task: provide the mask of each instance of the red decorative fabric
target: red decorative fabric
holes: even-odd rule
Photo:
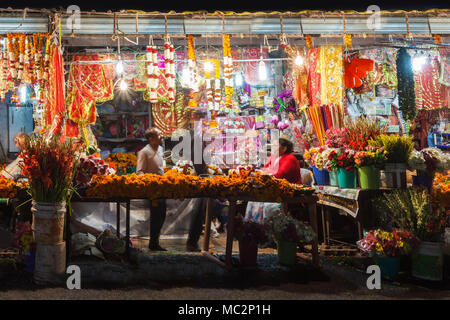
[[[368,72],[373,70],[374,66],[374,61],[369,59],[354,58],[350,61],[344,61],[345,75],[344,73],[345,88],[351,88],[360,87],[363,83],[361,79],[365,78]]]
[[[321,105],[321,76],[319,72],[317,72],[317,65],[319,49],[317,48],[310,48],[307,53],[307,65],[309,66],[308,73],[308,94],[310,105],[317,105],[317,106]]]

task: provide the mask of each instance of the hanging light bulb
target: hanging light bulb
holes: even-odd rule
[[[128,86],[125,80],[123,79],[121,79],[120,86],[120,90],[123,91],[127,90]]]
[[[263,58],[261,55],[260,60],[258,67],[258,72],[260,80],[266,80],[267,78],[267,74],[266,65],[264,61],[263,62]]]
[[[27,99],[27,86],[24,84],[23,84],[19,86],[19,98],[21,103],[25,103]]]
[[[116,65],[116,72],[118,75],[122,75],[124,71],[124,66],[122,60],[119,59],[119,60]]]
[[[242,72],[241,74],[240,72],[236,74],[235,77],[235,83],[237,87],[241,87],[243,84],[243,79]]]
[[[299,54],[296,56],[295,63],[297,66],[301,66],[303,63],[303,59],[301,55]]]

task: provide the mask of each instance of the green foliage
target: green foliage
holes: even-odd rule
[[[435,210],[433,208],[431,198],[426,188],[418,188],[414,187],[409,189],[396,189],[389,193],[384,194],[376,200],[379,207],[387,211],[385,223],[390,222],[400,229],[409,231],[423,241],[438,241],[445,225],[445,212],[439,209]]]
[[[370,146],[382,147],[386,150],[387,154],[387,163],[407,163],[411,153],[412,153],[414,146],[413,142],[411,137],[402,136],[394,135],[380,135],[375,138],[370,140],[369,143]]]

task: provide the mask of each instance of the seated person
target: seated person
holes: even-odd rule
[[[22,170],[20,167],[21,158],[19,157],[18,157],[8,165],[5,169],[0,172],[0,176],[4,176],[5,177],[16,181],[25,177],[21,174]],[[14,142],[19,151],[20,154],[24,148],[29,137],[26,133],[22,132],[19,132],[14,139]]]

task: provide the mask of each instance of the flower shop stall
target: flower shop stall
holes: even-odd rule
[[[64,239],[62,226],[71,222],[64,208],[75,202],[116,202],[116,232],[120,238],[121,203],[125,204],[125,252],[129,256],[130,238],[131,200],[208,198],[203,249],[206,256],[223,266],[231,268],[233,239],[240,238],[244,249],[245,229],[261,241],[254,225],[241,223],[236,208],[238,200],[283,203],[283,214],[268,221],[281,252],[291,252],[300,244],[311,243],[312,263],[318,265],[318,224],[316,205],[322,207],[322,226],[325,245],[331,242],[330,207],[340,210],[357,221],[359,248],[366,254],[394,256],[407,251],[380,251],[393,238],[398,248],[420,237],[418,258],[414,258],[417,275],[423,274],[424,252],[436,242],[445,225],[443,209],[447,208],[450,157],[443,138],[448,134],[449,80],[449,10],[379,12],[384,20],[376,22],[371,12],[321,12],[310,10],[298,12],[144,12],[133,10],[114,12],[80,12],[80,25],[65,10],[9,9],[0,10],[0,114],[9,120],[0,127],[0,145],[13,158],[16,151],[11,138],[24,131],[31,136],[20,151],[22,173],[28,180],[26,184],[0,176],[0,198],[13,199],[19,190],[30,191],[37,247],[36,281],[55,281],[62,275],[68,238]],[[268,153],[274,153],[279,136],[292,140],[295,154],[301,155],[315,177],[313,187],[296,185],[253,170],[263,167]],[[136,175],[136,154],[147,142],[143,134],[150,126],[159,129],[164,137],[164,175]],[[226,199],[230,205],[224,263],[208,253],[211,221],[211,199]],[[206,176],[196,176],[188,158],[175,162],[172,154],[180,128],[202,137],[201,157],[210,150]],[[401,213],[418,216],[417,199],[429,199],[427,218],[431,226],[419,229],[403,224],[389,200],[391,196],[412,204],[413,209]],[[372,198],[385,200],[384,214],[390,213],[395,226],[411,232],[378,230],[364,235],[364,229],[373,226]],[[289,205],[306,207],[310,225],[294,221],[287,210]],[[32,124],[16,126],[18,111],[28,114]],[[278,258],[289,266],[293,259]],[[57,227],[58,232],[50,232],[45,226]],[[418,194],[416,187],[429,193]],[[43,265],[44,256],[52,262]],[[8,27],[17,22],[18,28]]]

